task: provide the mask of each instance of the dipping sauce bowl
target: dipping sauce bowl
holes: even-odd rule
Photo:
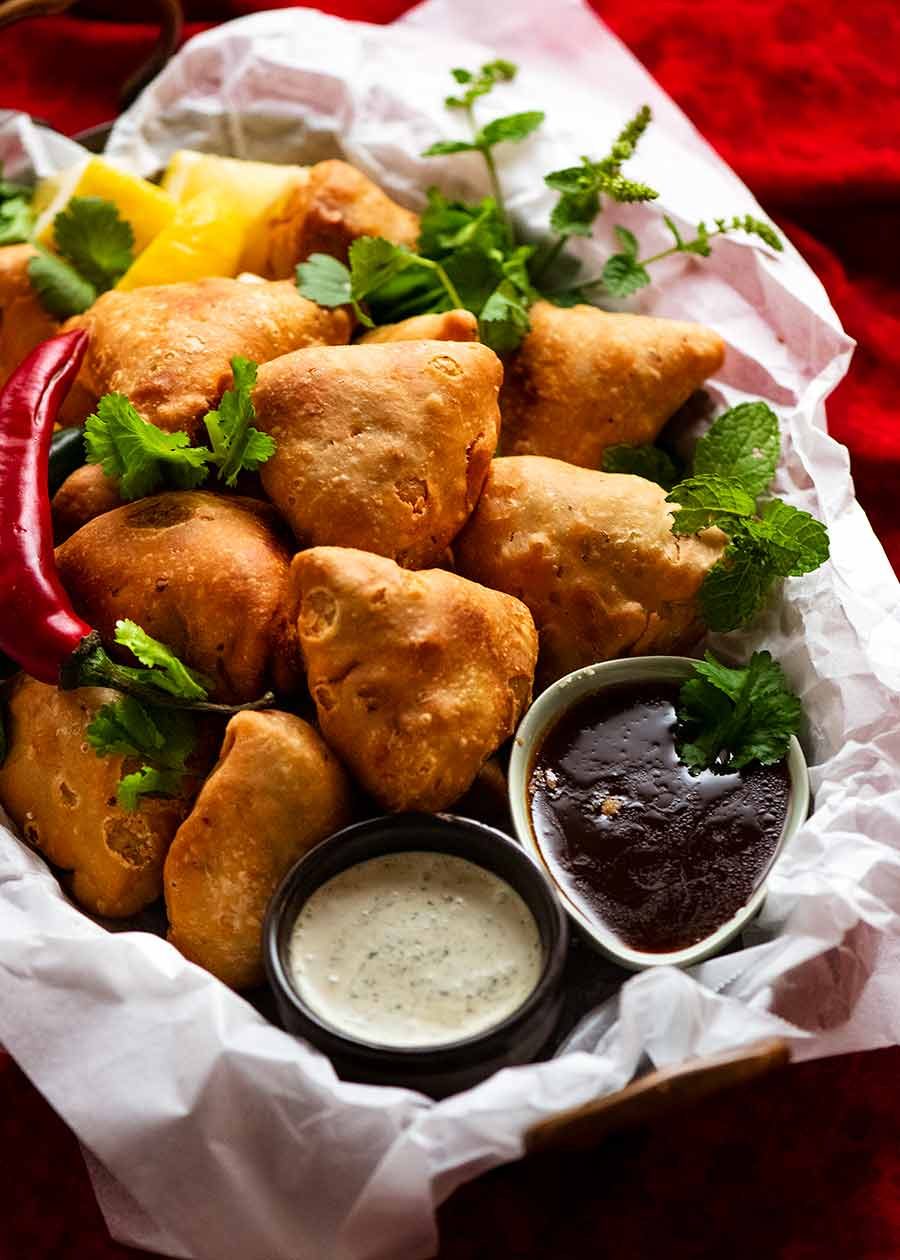
[[[809,802],[808,772],[800,745],[792,736],[785,761],[769,768],[753,764],[743,772],[693,775],[677,760],[672,739],[672,708],[679,686],[694,673],[692,659],[660,656],[603,662],[571,673],[544,691],[525,716],[515,736],[509,771],[509,798],[514,827],[522,846],[543,865],[570,917],[599,950],[625,968],[694,964],[721,950],[761,908],[771,867],[808,815]]]
[[[549,1042],[559,1018],[563,997],[561,983],[568,942],[568,926],[555,890],[538,864],[509,837],[479,822],[447,815],[396,815],[367,820],[344,829],[310,851],[290,870],[272,900],[264,929],[264,960],[283,1026],[327,1054],[341,1077],[362,1082],[407,1086],[438,1098],[465,1089],[505,1066],[534,1060]]]

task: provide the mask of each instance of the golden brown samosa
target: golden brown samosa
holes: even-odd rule
[[[470,310],[455,310],[414,316],[394,324],[388,324],[369,330],[358,340],[362,343],[371,344],[400,341],[431,340],[467,342],[479,340],[478,319]]]
[[[106,476],[100,464],[84,464],[72,472],[58,488],[52,499],[52,517],[56,542],[63,541],[89,521],[120,506],[122,502],[117,478]]]
[[[346,261],[350,244],[360,236],[382,237],[397,244],[415,247],[419,233],[419,216],[395,202],[360,170],[340,160],[326,160],[313,165],[299,177],[274,204],[259,226],[258,241],[245,253],[245,268],[274,279],[293,278],[296,265],[314,253],[324,253]]]
[[[28,267],[31,258],[39,253],[31,244],[16,244],[0,247],[0,385],[4,384],[12,372],[34,347],[42,341],[54,335],[59,325],[41,304],[29,280]]]
[[[217,765],[204,784],[194,806],[178,830],[165,862],[164,877],[170,941],[187,957],[239,990],[263,982],[261,933],[268,902],[284,874],[306,851],[350,821],[351,785],[347,775],[315,729],[300,718],[278,711],[241,712],[229,720]]]
[[[169,492],[127,504],[91,520],[57,548],[57,564],[64,585],[78,611],[111,643],[117,619],[133,619],[149,634],[167,644],[186,663],[211,678],[214,698],[227,702],[244,702],[260,696],[271,681],[280,690],[289,691],[296,685],[299,663],[295,629],[288,604],[290,554],[275,510],[260,501],[199,491]]]
[[[693,643],[703,631],[696,597],[703,578],[723,553],[725,536],[716,528],[692,537],[675,537],[671,532],[672,510],[662,487],[639,477],[578,468],[556,460],[526,456],[494,459],[478,508],[453,547],[458,571],[469,578],[517,597],[530,608],[540,635],[539,681],[544,685],[577,668],[619,656],[679,651]]]
[[[482,344],[411,341],[385,344],[311,348],[274,360],[260,369],[254,400],[257,426],[274,437],[278,449],[259,470],[264,490],[290,524],[301,546],[333,545],[356,547],[389,557],[412,569],[435,564],[474,508],[497,441],[499,422],[497,398],[503,370],[496,355]]]
[[[144,419],[167,431],[185,430],[193,439],[200,430],[203,416],[232,384],[231,358],[236,354],[260,363],[305,346],[346,343],[351,331],[351,319],[344,309],[324,309],[300,296],[293,282],[251,284],[232,278],[209,278],[203,280],[104,293],[87,312],[68,321],[66,328],[86,328],[92,337],[78,381],[94,404],[99,396],[112,391],[126,395]]]
[[[65,882],[75,899],[88,910],[99,915],[117,918],[134,914],[161,896],[164,857],[179,825],[189,809],[191,793],[196,791],[197,780],[185,777],[182,795],[176,798],[143,796],[138,810],[129,813],[115,801],[119,779],[139,765],[120,755],[99,756],[86,740],[86,728],[102,705],[116,701],[119,693],[96,688],[62,691],[20,674],[12,685],[7,708],[8,753],[0,769],[0,802],[28,841],[54,864],[69,873]]]
[[[631,314],[611,314],[584,304],[565,309],[540,300],[529,311],[531,330],[507,364],[501,399],[503,455],[544,455],[588,468],[600,468],[604,449],[615,444],[639,445],[652,442],[668,418],[723,364],[725,346],[718,334],[702,325]]]
[[[438,811],[452,804],[471,784],[482,764],[512,733],[530,698],[538,642],[529,611],[517,600],[439,569],[409,573],[390,560],[353,549],[318,547],[297,555],[291,568],[299,601],[298,631],[322,733],[367,791],[388,809]]]

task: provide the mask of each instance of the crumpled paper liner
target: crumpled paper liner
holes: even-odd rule
[[[823,402],[847,369],[852,348],[814,275],[789,244],[782,256],[748,240],[728,238],[704,261],[681,257],[663,265],[630,309],[709,323],[727,339],[729,356],[711,391],[719,405],[762,396],[781,416],[785,437],[777,492],[827,521],[833,558],[821,571],[786,583],[784,597],[752,634],[729,636],[729,645],[746,652],[764,644],[780,659],[804,702],[816,810],[774,869],[764,910],[738,949],[685,973],[666,968],[639,974],[576,1028],[559,1058],[502,1072],[474,1089],[436,1104],[409,1091],[341,1083],[324,1057],[264,1021],[254,1009],[152,934],[106,932],[69,905],[42,862],[8,831],[0,828],[0,1039],[82,1141],[109,1227],[121,1241],[196,1260],[413,1260],[435,1250],[434,1207],[463,1181],[522,1152],[525,1131],[537,1120],[623,1086],[645,1061],[661,1066],[776,1034],[792,1037],[798,1058],[900,1040],[900,933],[895,911],[900,895],[900,588],[853,494],[846,450],[827,435]],[[478,161],[417,156],[434,139],[460,134],[460,120],[442,108],[450,68],[504,55],[522,62],[518,80],[497,92],[484,116],[542,106],[548,121],[533,141],[504,150],[500,176],[525,230],[540,231],[554,198],[540,176],[586,153],[598,153],[643,100],[656,117],[629,172],[663,190],[654,207],[608,205],[593,239],[575,246],[593,275],[612,248],[614,223],[636,230],[647,253],[668,244],[661,211],[685,227],[719,214],[764,212],[625,49],[578,1],[489,6],[478,0],[432,0],[391,28],[347,24],[305,9],[254,15],[195,38],[117,123],[108,152],[142,174],[156,171],[179,146],[287,162],[344,155],[404,201],[419,206],[428,183],[469,196],[487,191]],[[9,114],[0,117],[0,153],[10,171],[27,158],[43,175],[72,162],[72,145]]]

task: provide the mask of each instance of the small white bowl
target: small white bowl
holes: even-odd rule
[[[746,904],[708,937],[684,949],[664,953],[639,951],[626,945],[600,920],[588,916],[570,899],[564,886],[555,878],[541,850],[532,825],[528,793],[529,777],[535,754],[551,728],[573,704],[612,685],[658,681],[680,683],[691,675],[695,660],[671,655],[613,660],[582,668],[558,680],[540,695],[523,718],[514,740],[508,775],[510,808],[519,843],[541,864],[553,884],[568,914],[599,950],[621,966],[634,971],[661,965],[689,966],[705,959],[722,949],[758,911],[766,895],[768,876],[775,861],[807,817],[809,805],[809,780],[806,762],[799,742],[792,736],[787,756],[790,789],[787,814],[769,869]]]

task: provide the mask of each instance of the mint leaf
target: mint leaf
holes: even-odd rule
[[[708,629],[719,632],[728,632],[750,623],[762,609],[778,576],[766,548],[740,532],[730,542],[722,556],[706,575],[700,588],[699,601],[701,615]]]
[[[476,151],[479,146],[471,142],[456,140],[436,141],[423,151],[421,156],[426,157],[448,155],[468,151]]]
[[[506,353],[516,348],[530,328],[527,309],[518,290],[510,280],[506,279],[501,282],[482,308],[479,318],[479,328],[481,340],[498,354]]]
[[[482,127],[477,134],[475,148],[491,147],[499,143],[510,142],[521,142],[535,131],[544,121],[545,115],[543,111],[527,111],[494,119]]]
[[[114,638],[117,643],[129,649],[132,653],[147,669],[140,670],[127,667],[136,680],[155,686],[172,695],[188,700],[205,700],[212,683],[201,674],[184,665],[166,645],[153,638],[134,622],[126,619],[117,621]]]
[[[797,576],[813,571],[829,558],[829,542],[826,527],[812,515],[774,498],[763,505],[760,520],[747,522],[745,527],[748,535],[757,542],[765,545],[769,562],[775,573],[780,577]]]
[[[66,319],[87,310],[97,298],[97,292],[94,286],[84,279],[67,263],[61,259],[42,251],[28,261],[28,273],[29,281],[45,310],[58,319]]]
[[[675,462],[668,453],[653,445],[630,446],[626,445],[614,445],[605,449],[603,453],[602,468],[606,472],[635,475],[656,483],[668,490],[679,481],[680,472]]]
[[[757,497],[767,489],[775,473],[780,451],[780,433],[777,417],[768,405],[760,401],[739,404],[716,419],[706,434],[697,443],[694,455],[694,474],[730,478],[739,482],[752,496]]]
[[[88,417],[85,427],[86,462],[101,464],[106,476],[119,479],[119,495],[126,501],[146,496],[161,487],[188,489],[201,485],[208,475],[207,462],[211,455],[207,449],[190,447],[187,433],[168,434],[143,419],[125,396],[119,394],[106,394],[99,400],[96,412]]]
[[[304,297],[324,307],[335,307],[350,304],[352,300],[351,277],[349,268],[332,256],[320,253],[314,253],[304,262],[298,264],[296,270],[296,283],[299,293]]]
[[[461,96],[449,96],[444,100],[447,108],[458,108],[470,110],[477,99],[491,91],[497,83],[511,81],[517,73],[517,66],[508,60],[499,58],[485,64],[475,73],[462,68],[455,68],[450,72],[457,83],[467,87],[467,91]]]
[[[638,253],[639,245],[635,234],[621,225],[615,225],[614,231],[622,248],[622,253],[631,258],[636,259]]]
[[[729,669],[707,652],[704,661],[695,663],[693,677],[685,682],[680,690],[677,712],[676,744],[681,760],[694,772],[711,769],[721,773],[734,772],[753,762],[772,764],[781,760],[787,753],[791,736],[799,729],[802,713],[799,698],[792,692],[780,667],[767,651],[755,652],[745,669]]]
[[[612,296],[626,297],[652,282],[647,270],[630,254],[620,253],[609,256],[602,270],[603,285]]]
[[[694,476],[678,483],[667,496],[667,502],[680,505],[674,514],[672,532],[678,535],[692,534],[713,525],[719,525],[727,531],[736,518],[751,518],[756,512],[756,501],[739,483],[731,482],[723,478],[708,476]]]
[[[130,266],[133,260],[134,235],[130,224],[121,218],[114,203],[97,197],[74,197],[54,219],[54,238],[57,250],[83,277],[101,291],[111,288]]]
[[[218,408],[205,414],[204,421],[212,448],[210,458],[218,467],[218,479],[233,487],[241,470],[254,471],[274,454],[276,445],[273,439],[250,425],[256,414],[252,396],[257,377],[257,364],[240,356],[234,356],[231,361],[233,376],[233,388],[224,393]]]

